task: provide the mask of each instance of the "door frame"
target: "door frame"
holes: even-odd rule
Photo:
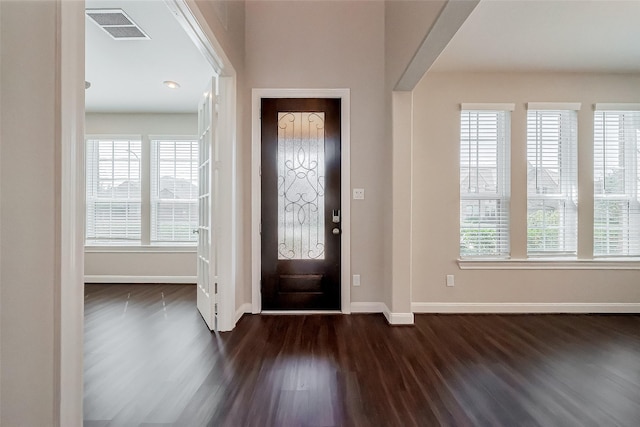
[[[252,155],[251,178],[251,242],[252,264],[251,280],[252,288],[252,313],[257,314],[261,312],[262,307],[260,283],[261,277],[261,237],[260,233],[261,211],[261,115],[260,111],[262,98],[339,98],[341,102],[341,227],[342,234],[341,243],[341,312],[345,314],[351,314],[351,297],[350,292],[351,278],[350,192],[350,89],[346,88],[326,89],[295,89],[253,88],[252,93]]]
[[[218,124],[215,137],[226,143],[219,144],[219,154],[221,163],[220,174],[220,181],[230,185],[220,187],[219,204],[226,208],[219,210],[219,219],[223,226],[217,241],[213,243],[230,249],[219,254],[218,263],[224,266],[218,273],[218,282],[227,285],[218,287],[218,332],[232,331],[238,319],[236,311],[237,246],[237,170],[237,140],[236,135],[237,121],[236,106],[237,88],[236,84],[237,74],[232,64],[200,10],[195,0],[164,0],[178,22],[218,75]]]
[[[53,409],[54,425],[82,427],[83,411],[83,391],[84,259],[84,120],[85,110],[84,101],[85,21],[85,0],[73,1],[55,0],[57,37],[56,42],[56,57],[57,67],[55,79],[57,123],[56,137],[59,181],[57,185],[61,190],[56,227],[59,227],[58,244],[55,250],[59,263],[59,275],[56,279],[54,293],[57,309],[53,316],[55,335],[53,362],[55,370],[53,400],[59,403]],[[229,166],[231,177],[230,208],[227,213],[232,223],[230,234],[233,245],[229,255],[231,264],[230,277],[231,289],[221,297],[222,307],[229,313],[225,317],[228,326],[235,325],[235,298],[237,217],[236,212],[237,169],[236,164],[236,72],[194,0],[165,0],[203,55],[209,59],[221,78],[220,89],[225,95],[225,102],[221,105],[220,116],[224,115],[229,124],[221,134],[221,138],[228,138],[229,158],[233,160]]]

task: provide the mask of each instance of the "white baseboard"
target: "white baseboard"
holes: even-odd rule
[[[252,309],[252,305],[249,303],[243,303],[237,310],[235,314],[235,323],[237,323],[245,313],[251,313]]]
[[[197,276],[135,276],[113,275],[84,275],[84,283],[98,283],[102,284],[107,283],[121,283],[144,284],[152,283],[169,284],[195,284],[197,280]]]
[[[351,302],[351,313],[383,313],[389,324],[394,325],[414,325],[414,317],[413,313],[394,313],[389,310],[385,303],[379,302]]]
[[[384,309],[383,314],[387,320],[390,325],[414,325],[414,314],[412,313],[390,312],[389,308],[383,303]]]
[[[351,313],[383,313],[385,308],[385,304],[380,302],[352,302],[350,306],[351,306]]]
[[[416,313],[640,313],[640,303],[412,303],[412,311]]]
[[[288,315],[339,315],[343,313],[338,310],[264,310],[259,314],[264,315],[279,315],[277,316]]]

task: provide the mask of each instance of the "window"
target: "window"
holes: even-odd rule
[[[638,189],[640,178],[640,155],[638,142],[640,131],[640,111],[627,111],[609,110],[597,103],[594,121],[594,256],[640,256],[640,207]]]
[[[195,137],[177,138],[155,137],[136,137],[91,137],[87,139],[86,150],[86,245],[196,245],[197,237],[192,231],[198,227],[198,143]]]
[[[151,173],[151,242],[197,242],[197,235],[192,232],[198,227],[198,142],[193,140],[151,140],[151,147],[152,154]]]
[[[527,118],[527,255],[575,255],[577,250],[577,114],[575,110],[535,109],[545,106],[530,103]],[[575,109],[581,108],[576,104]]]
[[[141,139],[121,139],[88,140],[86,155],[86,240],[96,244],[108,242],[118,242],[123,243],[139,241],[141,236]]]
[[[509,256],[510,247],[509,242],[509,178],[510,113],[506,108],[497,110],[466,108],[464,103],[461,114],[460,145],[460,257],[505,258]]]

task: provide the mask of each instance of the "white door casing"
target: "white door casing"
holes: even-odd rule
[[[57,402],[55,424],[67,426],[82,426],[82,362],[83,294],[77,290],[83,287],[84,197],[84,91],[81,83],[84,79],[84,48],[85,6],[83,1],[72,2],[57,0],[56,5],[58,14],[56,25],[59,32],[56,55],[60,68],[55,83],[59,98],[59,125],[61,149],[63,164],[60,173],[63,190],[61,196],[61,209],[68,214],[62,216],[61,233],[63,237],[61,253],[65,254],[60,273],[62,277],[59,298],[62,316],[55,315],[60,329],[57,336],[59,351],[56,363],[59,375],[55,382],[54,398]],[[221,133],[226,143],[227,152],[225,157],[229,160],[229,198],[232,203],[228,209],[231,228],[228,232],[232,243],[228,248],[230,288],[222,296],[224,300],[221,306],[223,323],[222,330],[231,330],[235,324],[236,212],[236,175],[235,158],[236,142],[235,71],[194,0],[164,0],[189,36],[221,77],[221,87],[226,98],[220,109],[225,118]]]
[[[252,264],[251,268],[252,300],[252,313],[256,314],[261,312],[261,293],[260,289],[261,269],[261,240],[260,233],[261,211],[261,116],[260,107],[262,98],[341,98],[341,235],[341,312],[345,314],[351,313],[351,300],[350,293],[351,287],[350,200],[351,189],[350,178],[350,89],[252,89],[252,147],[251,180],[251,242]]]
[[[195,0],[164,0],[167,5],[196,46],[210,63],[217,75],[217,89],[218,119],[215,136],[219,142],[217,147],[219,159],[218,172],[220,184],[218,188],[218,232],[215,243],[219,249],[216,253],[218,258],[218,331],[231,331],[235,326],[237,315],[235,306],[237,258],[237,240],[238,233],[237,206],[236,127],[236,73],[234,68],[202,14]]]
[[[199,217],[197,306],[210,329],[221,332],[233,330],[236,322],[235,301],[236,240],[235,195],[235,140],[232,130],[233,103],[229,98],[233,96],[233,78],[215,76],[212,80],[211,87],[207,89],[199,107],[199,129],[200,153]]]
[[[235,86],[234,79],[230,77],[217,77],[217,102],[216,151],[217,160],[215,165],[217,173],[218,184],[214,201],[216,220],[214,224],[216,232],[216,245],[218,288],[218,328],[219,332],[230,331],[235,327],[237,316],[235,304],[236,282],[236,252],[237,248],[236,187],[235,124]]]

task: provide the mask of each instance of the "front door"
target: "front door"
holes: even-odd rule
[[[341,99],[264,98],[261,105],[262,165],[261,247],[262,267],[261,283],[262,305],[263,310],[340,310],[341,214],[340,210],[341,158]]]

